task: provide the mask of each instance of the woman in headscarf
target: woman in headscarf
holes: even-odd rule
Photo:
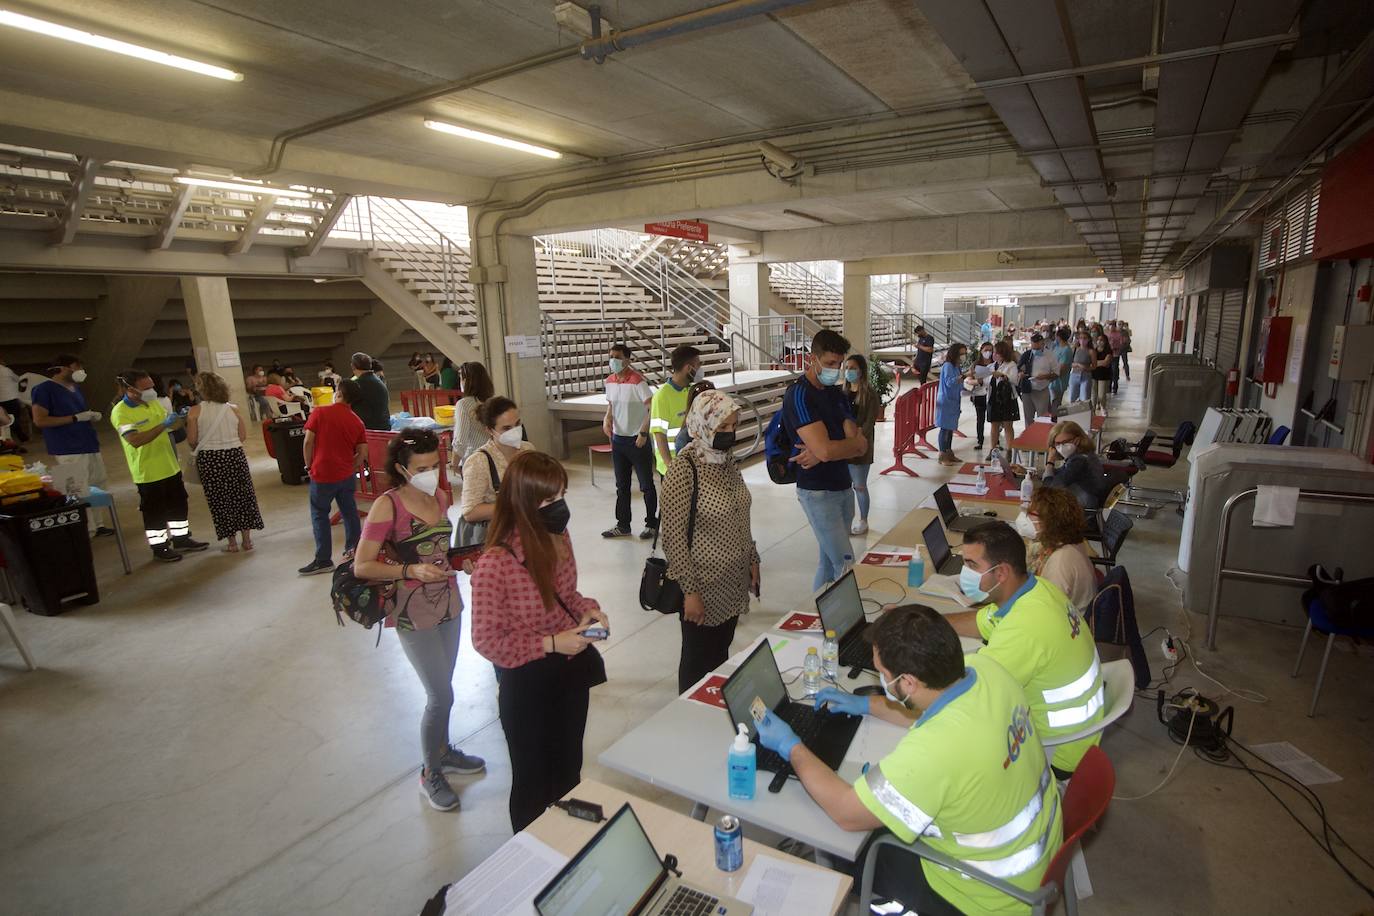
[[[693,440],[673,460],[661,488],[661,531],[669,577],[680,586],[685,596],[681,623],[682,643],[678,676],[680,693],[728,659],[738,616],[748,611],[751,591],[758,595],[760,579],[759,555],[752,536],[750,517],[751,497],[732,454],[740,408],[724,391],[704,390],[693,401],[685,420]],[[695,520],[692,524],[692,506],[695,499]]]

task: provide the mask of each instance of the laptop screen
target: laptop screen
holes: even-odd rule
[[[934,497],[937,508],[944,521],[948,524],[956,520],[958,516],[958,510],[947,485],[942,485],[934,492]]]
[[[849,570],[838,580],[827,588],[815,601],[824,629],[834,630],[838,639],[842,639],[864,619],[863,608],[859,588],[853,571]]]
[[[998,457],[1000,470],[1005,479],[1012,484],[1018,483],[1017,477],[1004,453]]]
[[[932,567],[931,572],[937,572],[950,556],[951,550],[940,520],[936,519],[931,521],[923,530],[922,537],[931,561]]]
[[[755,697],[760,697],[770,710],[776,710],[789,699],[769,643],[766,637],[743,663],[730,676],[723,687],[722,691],[732,723],[745,723],[752,739],[758,732],[750,708]]]
[[[542,916],[601,916],[608,914],[631,914],[642,905],[664,872],[664,868],[632,808],[627,802],[540,893],[535,900],[536,911]]]

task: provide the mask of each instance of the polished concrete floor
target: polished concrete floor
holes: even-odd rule
[[[456,779],[462,812],[435,813],[418,796],[417,724],[424,696],[395,639],[336,624],[328,602],[328,577],[297,578],[312,552],[304,488],[283,486],[257,440],[249,451],[267,524],[251,555],[207,552],[172,566],[154,565],[142,544],[131,542],[135,575],[124,577],[112,542],[95,544],[103,600],[50,619],[19,612],[19,624],[42,668],[30,674],[0,637],[0,913],[407,914],[443,884],[464,875],[508,837],[508,767],[490,667],[465,641],[455,677],[454,741],[490,761],[486,776]],[[1250,776],[1183,754],[1171,782],[1144,800],[1116,800],[1086,852],[1096,894],[1081,905],[1084,914],[1355,913],[1371,905]],[[1260,691],[1265,703],[1219,697],[1236,705],[1235,736],[1244,743],[1290,741],[1345,778],[1317,789],[1335,825],[1355,848],[1374,859],[1371,659],[1343,648],[1334,653],[1318,718],[1305,717],[1316,663],[1296,681],[1288,677],[1300,635],[1297,630],[1234,620],[1218,653],[1199,652],[1204,670],[1230,687]],[[595,691],[586,738],[584,774],[685,810],[687,804],[597,766],[598,752],[674,696],[677,622],[639,610],[635,597],[646,543],[602,541],[596,534],[612,521],[608,472],[593,489],[580,454],[569,462],[573,535],[579,551],[583,591],[602,601],[614,632],[604,651],[611,681]],[[763,598],[736,635],[739,646],[807,598],[817,549],[791,489],[772,485],[756,461],[745,471],[754,496],[754,529],[763,557]],[[1132,575],[1141,627],[1200,634],[1200,619],[1188,619],[1166,574],[1176,549],[1181,519],[1169,510],[1137,525],[1120,557]],[[1154,699],[1142,699],[1103,742],[1118,771],[1118,796],[1141,796],[1159,783],[1178,755],[1156,718]],[[873,476],[872,543],[948,474],[932,461],[907,459],[922,477]],[[137,505],[113,440],[105,452],[126,531],[139,532]],[[1107,437],[1138,430],[1138,383],[1124,387]],[[1175,670],[1169,689],[1190,685],[1215,698],[1224,690],[1186,664]],[[202,539],[211,533],[202,498],[193,490],[193,523]],[[1156,678],[1161,668],[1160,632],[1146,640]],[[891,424],[879,426],[879,458],[890,451]],[[1181,472],[1150,472],[1154,481],[1180,480]],[[955,452],[971,457],[973,439],[962,439]],[[1374,872],[1352,865],[1368,884]]]

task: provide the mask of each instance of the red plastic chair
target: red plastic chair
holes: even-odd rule
[[[414,416],[433,416],[435,407],[442,405],[450,406],[456,404],[462,395],[461,391],[450,389],[420,389],[400,392],[399,397],[403,410]]]
[[[1094,746],[1086,752],[1069,783],[1062,800],[1064,841],[1051,861],[1037,891],[1028,892],[1004,880],[993,877],[957,859],[934,850],[919,840],[907,845],[888,832],[878,836],[869,846],[863,869],[859,913],[871,912],[873,876],[880,848],[885,845],[899,848],[996,888],[1030,907],[1032,916],[1046,916],[1055,902],[1062,896],[1067,916],[1077,916],[1077,897],[1070,862],[1083,835],[1095,825],[1108,808],[1115,786],[1115,772],[1109,759],[1099,747]]]

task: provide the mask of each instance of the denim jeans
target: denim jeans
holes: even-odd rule
[[[331,562],[332,538],[330,522],[330,503],[337,503],[342,519],[345,535],[345,552],[355,550],[361,535],[361,525],[355,500],[356,478],[350,476],[342,481],[331,483],[319,483],[312,480],[309,485],[309,499],[312,527],[316,547],[315,562],[326,563]]]
[[[1068,398],[1070,402],[1087,401],[1091,399],[1092,380],[1089,371],[1074,371],[1070,377]]]
[[[850,463],[849,470],[859,517],[866,521],[870,507],[870,497],[867,487],[871,464],[856,464]]]
[[[940,428],[938,435],[938,449],[942,454],[952,452],[952,447],[955,429]]]
[[[825,584],[836,581],[853,562],[853,549],[849,539],[849,529],[854,515],[854,502],[850,489],[830,491],[824,490],[808,490],[797,488],[798,498],[819,544],[819,563],[813,582],[813,590],[818,590]]]
[[[615,511],[617,527],[623,530],[630,530],[632,521],[630,488],[632,475],[637,478],[639,487],[644,499],[645,509],[645,528],[656,529],[658,525],[657,494],[654,480],[655,464],[650,440],[642,447],[635,446],[635,436],[624,436],[614,435],[612,439],[612,454],[614,474],[616,482],[616,504]]]

